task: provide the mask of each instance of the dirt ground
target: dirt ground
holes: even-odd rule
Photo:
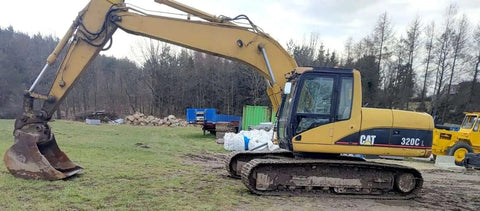
[[[424,178],[424,183],[422,191],[417,198],[409,200],[382,200],[360,199],[325,197],[285,197],[259,196],[258,203],[245,204],[236,208],[240,210],[260,209],[265,210],[344,210],[348,209],[355,210],[458,210],[478,210],[480,207],[480,170],[469,169],[464,172],[456,172],[440,169],[434,166],[433,162],[417,161],[400,161],[380,159],[375,159],[371,161],[391,163],[410,166],[420,170]],[[209,173],[218,175],[218,179],[233,180],[232,178],[227,177],[227,173],[224,169],[224,160],[227,154],[219,154],[208,153],[204,154],[186,154],[186,162],[205,167],[203,170]],[[242,183],[239,179],[237,182]]]

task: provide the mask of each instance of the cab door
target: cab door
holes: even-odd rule
[[[331,142],[333,133],[333,123],[335,120],[335,104],[336,100],[335,93],[338,78],[336,74],[314,73],[309,74],[305,74],[300,83],[300,87],[296,91],[297,100],[294,107],[292,117],[292,128],[294,136],[293,143],[306,144],[319,144],[324,143],[326,144]]]
[[[335,114],[335,120],[333,132],[332,141],[336,144],[343,144],[341,145],[350,144],[355,144],[359,142],[359,136],[361,117],[361,99],[358,98],[361,97],[361,88],[359,84],[355,84],[353,75],[340,75],[338,81],[338,90],[336,107]]]
[[[480,146],[479,148],[480,142],[480,128],[479,130],[480,124],[480,118],[477,117],[476,123],[474,125],[472,131],[470,135],[470,140],[475,153],[479,153],[480,151]]]
[[[320,70],[304,73],[298,82],[294,96],[294,104],[292,107],[290,129],[292,136],[292,142],[294,151],[305,152],[328,152],[328,145],[332,145],[337,141],[344,141],[350,144],[358,138],[358,134],[361,117],[361,93],[360,76],[359,72],[349,69],[333,69],[325,71]]]

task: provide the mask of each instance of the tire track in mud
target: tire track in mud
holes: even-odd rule
[[[419,198],[415,199],[416,202],[427,208],[431,208],[453,210],[477,210],[480,206],[480,171],[476,170],[471,170],[461,173],[442,170],[427,170],[422,171],[425,181],[423,190]]]

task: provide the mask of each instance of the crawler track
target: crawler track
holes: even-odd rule
[[[254,159],[244,165],[241,171],[241,177],[242,181],[251,192],[260,195],[309,195],[316,196],[324,194],[335,197],[369,198],[372,199],[409,199],[415,197],[421,189],[423,184],[423,179],[420,172],[412,168],[399,165],[360,161],[336,160],[312,159],[298,159],[287,158],[283,159]]]
[[[233,152],[229,154],[225,161],[225,165],[226,169],[229,173],[230,177],[241,179],[241,170],[243,165],[254,159],[265,158],[292,158],[295,156],[291,152],[284,150],[279,150],[277,151],[241,151]]]

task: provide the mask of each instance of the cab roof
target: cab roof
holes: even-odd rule
[[[296,68],[292,71],[284,75],[288,79],[296,78],[299,75],[303,74],[304,72],[311,71],[319,71],[329,73],[352,73],[355,69],[346,68],[330,67],[313,67],[309,66],[305,67],[298,67]]]

